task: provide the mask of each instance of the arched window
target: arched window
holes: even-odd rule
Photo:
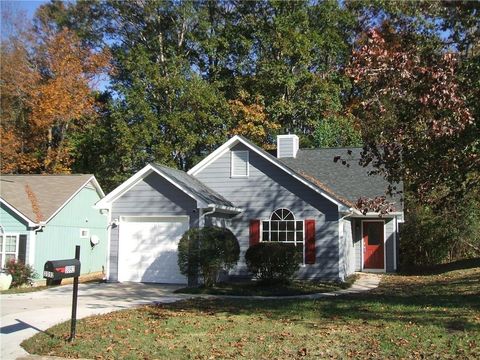
[[[298,244],[303,246],[304,240],[304,221],[296,219],[293,213],[289,210],[285,208],[281,208],[276,210],[271,214],[270,219],[262,221],[262,237],[261,241],[272,241]]]

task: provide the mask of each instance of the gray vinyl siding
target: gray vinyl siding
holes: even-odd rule
[[[352,232],[354,251],[354,263],[355,271],[361,271],[362,269],[362,254],[361,256],[362,248],[361,219],[352,219]]]
[[[339,279],[338,209],[336,205],[309,188],[254,152],[249,151],[249,178],[239,178],[231,177],[230,170],[231,152],[227,151],[209,164],[195,175],[199,180],[219,193],[238,207],[243,208],[244,212],[231,218],[229,227],[239,240],[241,251],[239,263],[230,275],[248,276],[244,260],[244,255],[249,245],[249,224],[252,219],[268,220],[273,211],[279,208],[287,208],[292,211],[297,219],[316,219],[316,264],[302,266],[297,274],[299,278],[332,279]],[[239,144],[231,150],[248,150],[245,146]]]
[[[196,201],[156,173],[149,175],[112,203],[112,210],[111,219],[119,219],[123,216],[177,216],[186,215],[190,217],[190,227],[194,227],[198,226],[198,214]],[[119,225],[111,229],[109,260],[109,281],[118,281],[118,257]]]
[[[394,241],[395,237],[394,232],[395,231],[394,226],[394,222],[393,218],[385,219],[386,221],[385,225],[386,241],[386,249],[385,247],[386,255],[386,272],[395,272],[394,263],[394,254],[395,248]]]
[[[352,222],[350,219],[343,219],[341,225],[343,229],[343,235],[340,239],[341,248],[340,261],[340,270],[344,278],[352,274],[356,270],[355,266],[356,260],[356,256],[355,252],[353,235]]]

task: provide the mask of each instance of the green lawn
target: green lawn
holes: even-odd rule
[[[355,275],[348,278],[346,282],[324,282],[302,281],[294,281],[288,284],[284,284],[268,285],[260,283],[251,282],[227,283],[221,283],[212,288],[196,287],[198,288],[184,288],[176,290],[175,293],[198,294],[229,295],[240,296],[290,296],[329,292],[350,287],[357,277]]]
[[[149,306],[88,318],[79,322],[77,331],[78,337],[72,344],[67,342],[69,323],[58,325],[25,341],[22,345],[31,353],[102,359],[152,359],[156,358],[175,359],[223,359],[234,358],[257,359],[340,358],[382,359],[387,358],[442,358],[461,359],[480,358],[480,266],[478,261],[476,267],[423,276],[384,276],[380,287],[368,293],[316,300],[217,300],[195,299],[167,305]]]

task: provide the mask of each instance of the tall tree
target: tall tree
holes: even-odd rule
[[[81,44],[77,36],[67,29],[54,33],[46,33],[41,35],[28,29],[18,32],[18,36],[13,36],[2,42],[2,67],[1,71],[2,83],[2,109],[2,131],[7,136],[2,136],[2,172],[41,172],[56,173],[69,171],[72,160],[68,139],[69,133],[92,119],[95,112],[91,83],[94,77],[108,65],[108,53],[96,53]]]
[[[470,72],[478,63],[478,58],[473,53],[467,56],[451,45],[454,38],[464,38],[453,31],[448,38],[439,29],[442,23],[438,17],[438,7],[431,8],[430,18],[419,16],[411,17],[419,8],[414,5],[403,10],[395,8],[379,27],[372,28],[360,38],[349,71],[356,85],[357,105],[355,113],[361,121],[364,144],[363,163],[371,163],[392,182],[403,179],[421,201],[439,206],[447,206],[452,201],[460,201],[464,195],[479,185],[480,177],[480,142],[478,103],[472,100],[478,96],[478,75]],[[466,80],[464,71],[469,72],[472,79]],[[477,10],[464,3],[471,13]]]

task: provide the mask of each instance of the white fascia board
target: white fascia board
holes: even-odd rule
[[[227,151],[232,147],[238,143],[241,143],[284,171],[288,174],[308,187],[312,189],[330,201],[338,206],[344,206],[346,205],[326,193],[313,184],[312,184],[305,179],[293,172],[281,163],[275,158],[272,159],[271,157],[267,156],[254,145],[241,137],[237,135],[229,140],[213,152],[194,167],[188,171],[188,174],[194,176],[204,168]]]
[[[101,198],[105,197],[105,194],[103,190],[95,177],[96,176],[92,176],[91,181],[97,191],[101,197]]]
[[[83,184],[65,201],[48,219],[44,221],[45,225],[47,223],[53,218],[71,201],[88,183],[92,182],[97,192],[101,192],[99,193],[104,196],[103,190],[101,188],[94,176],[93,175]]]
[[[362,215],[360,211],[359,210],[352,207],[348,207],[343,205],[339,205],[341,206],[338,206],[338,211],[340,214],[349,215],[346,217],[349,217],[355,215]]]
[[[380,213],[376,212],[368,212],[368,213],[364,215],[364,214],[360,212],[358,217],[366,218],[367,217],[375,217],[388,218],[392,218],[395,216],[399,216],[403,215],[403,212],[392,212],[385,214],[381,215]]]
[[[143,168],[136,173],[109,193],[95,204],[95,208],[100,209],[110,209],[111,203],[115,201],[118,197],[122,195],[126,192],[138,182],[150,174],[155,169],[149,164]]]
[[[19,211],[17,209],[2,198],[0,198],[0,202],[3,204],[13,212],[27,222],[28,226],[31,227],[35,227],[40,225],[40,223],[33,222],[32,220]]]

